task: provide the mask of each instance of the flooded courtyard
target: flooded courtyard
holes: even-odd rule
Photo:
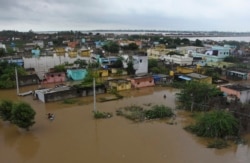
[[[65,104],[61,102],[48,103],[46,104],[36,100],[33,100],[31,96],[22,97],[16,96],[16,90],[0,90],[0,99],[9,99],[15,101],[24,101],[30,103],[37,113],[35,118],[36,122],[29,132],[21,130],[9,123],[0,121],[0,163],[7,163],[23,162],[28,163],[48,163],[52,162],[65,163],[80,163],[84,162],[91,163],[95,163],[99,162],[106,163],[137,163],[141,162],[146,163],[167,163],[219,163],[223,162],[232,163],[246,163],[250,162],[250,151],[249,144],[245,145],[232,145],[228,148],[220,150],[206,148],[207,143],[207,139],[197,137],[185,131],[183,128],[188,120],[185,112],[177,112],[176,125],[168,125],[166,120],[158,120],[135,123],[122,117],[115,115],[115,110],[123,106],[136,105],[144,106],[148,104],[154,105],[159,104],[166,105],[174,109],[175,107],[175,89],[156,87],[150,87],[131,91],[127,91],[120,93],[126,97],[116,101],[111,101],[103,103],[97,103],[96,107],[98,111],[112,112],[114,116],[109,119],[93,119],[93,97],[87,97],[77,98],[76,104]],[[49,121],[45,115],[49,112],[54,113],[55,117],[54,121]],[[32,89],[31,87],[20,88],[20,92]],[[97,95],[97,98],[103,97],[107,95]],[[250,136],[247,135],[248,142],[250,141]],[[162,97],[166,93],[166,100]]]

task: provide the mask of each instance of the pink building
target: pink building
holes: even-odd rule
[[[130,80],[133,88],[137,88],[148,87],[153,86],[155,85],[154,80],[152,76],[143,76],[139,77],[130,78],[127,80]]]
[[[228,101],[237,100],[238,100],[243,103],[246,103],[250,101],[250,88],[242,85],[225,85],[220,87],[220,90],[226,94],[227,96]]]
[[[46,73],[44,76],[43,82],[42,83],[46,84],[50,83],[54,83],[65,82],[66,80],[66,76],[65,72],[49,72],[51,73]]]

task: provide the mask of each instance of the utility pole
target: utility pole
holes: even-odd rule
[[[18,79],[17,68],[15,66],[15,71],[16,81],[17,95],[19,95],[19,86]]]
[[[96,114],[97,109],[96,111],[96,98],[95,85],[95,78],[93,78],[93,99],[94,103],[93,110]]]

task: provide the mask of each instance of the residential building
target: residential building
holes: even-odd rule
[[[70,79],[75,81],[82,80],[85,78],[88,73],[86,69],[67,69],[66,74],[67,72],[67,77]]]
[[[146,53],[142,52],[141,53],[137,53],[137,54],[132,56],[133,62],[133,67],[135,71],[135,75],[142,74],[147,74],[148,72],[148,57]]]
[[[183,55],[185,56],[177,55],[173,54],[175,55],[163,55],[160,57],[160,61],[161,60],[165,62],[165,64],[176,64],[182,66],[188,65],[192,65],[193,63],[193,58],[188,56],[188,54]]]
[[[44,84],[52,83],[56,83],[65,82],[66,80],[66,76],[65,72],[48,72],[50,73],[45,73],[44,76],[44,78],[42,82]]]
[[[197,63],[200,64],[202,66],[206,65],[209,62],[220,62],[224,60],[224,58],[228,57],[230,54],[230,48],[226,46],[225,47],[219,46],[212,46],[211,48],[206,50],[202,53],[203,52],[192,52],[191,55],[195,58],[201,58],[203,62]]]
[[[109,79],[108,81],[107,79],[108,87],[111,89],[115,89],[116,91],[120,91],[127,90],[131,89],[131,82],[129,80],[123,79]]]
[[[242,103],[246,103],[250,102],[250,87],[247,87],[247,86],[232,84],[234,85],[228,85],[220,86],[220,90],[226,94],[228,100],[230,101],[234,100],[238,100]]]
[[[153,86],[155,85],[154,80],[152,76],[135,76],[137,77],[128,78],[129,81],[130,79],[133,88],[137,88],[148,87]]]

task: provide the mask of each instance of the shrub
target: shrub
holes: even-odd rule
[[[110,118],[114,115],[112,113],[106,112],[94,111],[96,112],[92,112],[94,113],[94,118],[98,119],[105,118]]]
[[[163,105],[156,105],[151,108],[153,109],[147,110],[145,112],[145,116],[149,119],[163,118],[168,117],[172,117],[174,115],[171,109],[172,108],[169,108]]]

